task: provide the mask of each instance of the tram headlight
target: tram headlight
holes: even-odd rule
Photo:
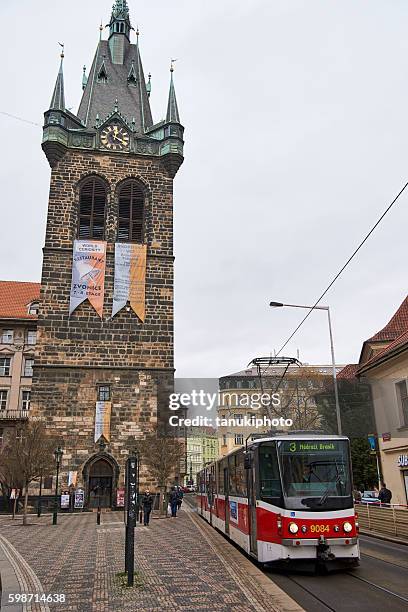
[[[350,533],[351,532],[353,528],[351,523],[347,521],[343,524],[343,529],[346,533]]]
[[[337,525],[335,525],[334,528],[333,528],[336,533],[340,531],[340,527]]]
[[[307,531],[307,526],[305,525],[304,524],[301,528],[302,533],[306,533]]]
[[[291,522],[288,527],[289,531],[293,534],[297,534],[299,530],[298,524]]]

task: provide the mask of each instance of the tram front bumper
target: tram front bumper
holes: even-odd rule
[[[289,538],[285,539],[282,539],[282,546],[292,546],[296,547],[303,546],[313,546],[317,547],[320,543],[320,540],[317,538]],[[349,546],[357,544],[357,537],[352,537],[350,538],[331,538],[324,540],[324,543],[329,546]]]

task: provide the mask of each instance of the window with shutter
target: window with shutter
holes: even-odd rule
[[[93,238],[103,240],[104,238],[106,199],[106,189],[102,181],[97,178],[91,178],[84,182],[80,191],[79,216],[78,237],[81,239]]]
[[[124,183],[119,191],[118,214],[118,240],[125,242],[135,242],[142,243],[144,238],[144,194],[142,188],[137,182],[132,180]]]

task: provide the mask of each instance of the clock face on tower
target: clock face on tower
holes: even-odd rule
[[[117,151],[124,150],[128,149],[129,145],[129,133],[121,126],[113,124],[106,127],[102,130],[101,135],[101,142],[104,147],[110,150]]]

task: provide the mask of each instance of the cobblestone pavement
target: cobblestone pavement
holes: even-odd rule
[[[96,526],[96,514],[58,515],[58,526],[51,526],[51,515],[41,517],[29,516],[30,526],[24,528],[18,518],[0,517],[1,534],[17,557],[22,556],[44,593],[66,593],[66,603],[48,603],[50,611],[59,610],[86,612],[157,611],[165,610],[182,611],[223,611],[246,612],[270,610],[300,611],[299,607],[226,540],[186,507],[176,519],[153,519],[149,527],[137,526],[135,534],[135,556],[138,573],[135,588],[126,588],[118,574],[123,571],[124,545],[123,513],[106,513],[102,515],[102,525]]]

